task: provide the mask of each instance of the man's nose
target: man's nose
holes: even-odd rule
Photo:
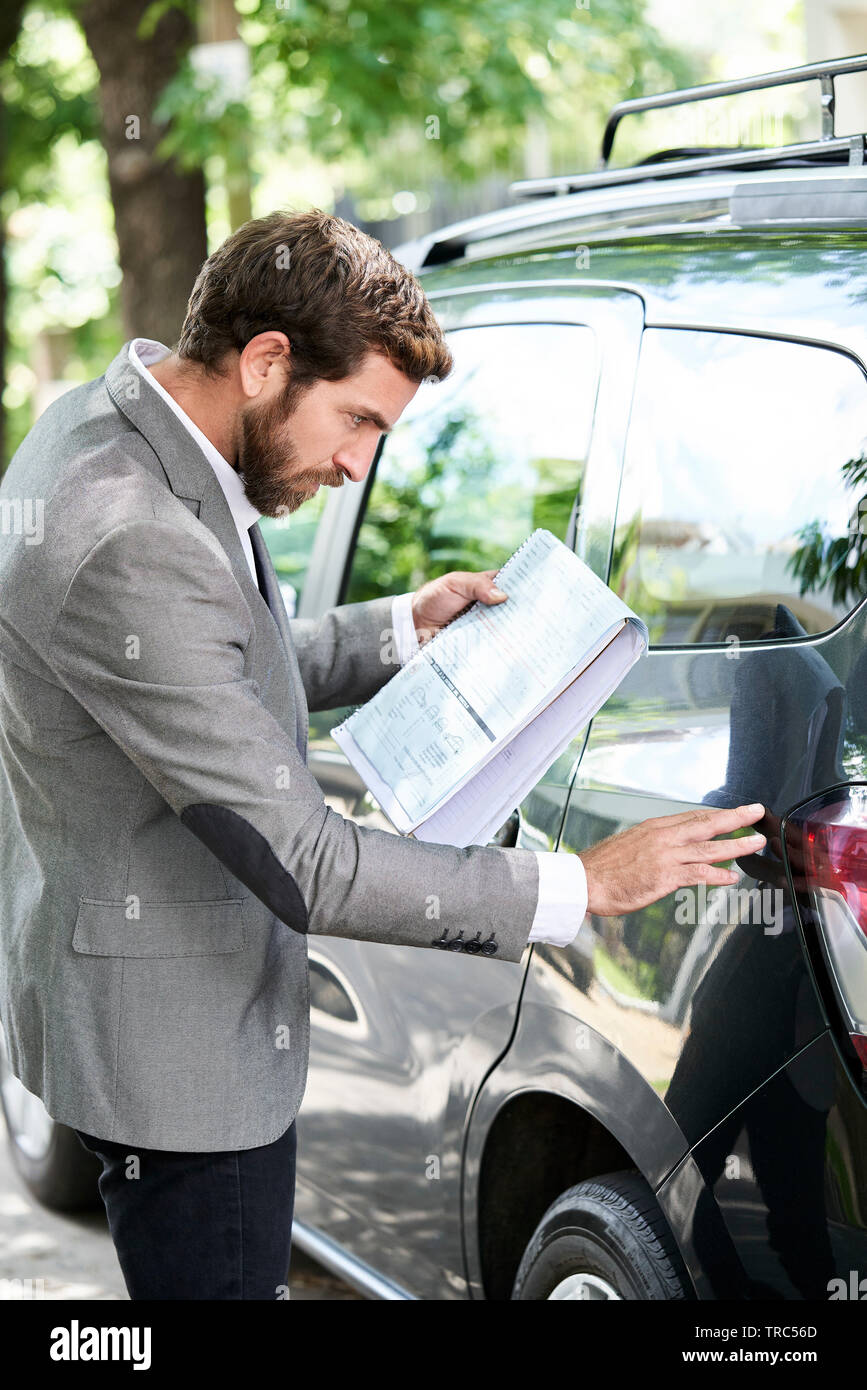
[[[375,450],[371,453],[362,454],[356,451],[349,451],[341,452],[333,456],[332,461],[335,466],[344,472],[354,481],[362,481],[367,475],[375,455]]]

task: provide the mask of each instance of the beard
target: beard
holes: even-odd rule
[[[237,465],[248,501],[262,515],[276,518],[295,511],[315,494],[318,485],[342,486],[346,476],[338,468],[302,467],[288,424],[294,405],[301,393],[297,383],[290,383],[280,397],[265,406],[249,407],[241,415],[241,433]]]

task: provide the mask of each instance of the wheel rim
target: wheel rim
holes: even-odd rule
[[[54,1124],[40,1099],[28,1091],[10,1069],[8,1062],[3,1031],[0,1026],[0,1092],[10,1134],[16,1147],[31,1160],[38,1161],[45,1157],[50,1147]]]
[[[548,1300],[567,1301],[575,1300],[588,1301],[622,1301],[620,1295],[612,1285],[598,1276],[583,1272],[570,1275],[558,1283],[548,1296]]]

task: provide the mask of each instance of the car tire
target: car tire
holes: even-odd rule
[[[42,1204],[54,1210],[68,1212],[96,1209],[102,1205],[97,1183],[101,1170],[101,1162],[82,1145],[73,1129],[52,1120],[37,1097],[33,1096],[12,1073],[6,1054],[3,1032],[0,1026],[0,1098],[13,1164],[30,1193]]]
[[[524,1253],[514,1281],[512,1300],[532,1301],[688,1300],[694,1297],[686,1269],[664,1217],[647,1182],[635,1171],[622,1171],[581,1182],[564,1192],[545,1212]]]
[[[101,1169],[100,1160],[85,1150],[72,1129],[55,1122],[46,1152],[37,1159],[22,1151],[10,1133],[9,1140],[15,1166],[31,1194],[43,1205],[56,1211],[77,1212],[97,1209],[102,1206],[97,1184]]]

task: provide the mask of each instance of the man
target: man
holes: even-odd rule
[[[308,711],[365,701],[395,670],[385,649],[396,628],[402,660],[473,598],[496,603],[490,574],[451,573],[407,595],[333,608],[319,622],[287,620],[256,518],[292,512],[320,486],[365,478],[381,434],[394,426],[422,380],[447,376],[452,359],[420,286],[381,245],[338,218],[317,212],[272,215],[243,227],[204,263],[174,352],[141,338],[126,344],[101,378],[66,394],[40,418],[9,465],[0,499],[23,523],[0,538],[0,790],[3,801],[0,1009],[13,1071],[103,1161],[100,1189],[131,1298],[278,1298],[288,1269],[295,1172],[295,1119],[305,1088],[309,1044],[307,932],[434,948],[443,936],[516,963],[531,939],[569,943],[585,915],[631,912],[687,883],[730,883],[738,877],[713,865],[764,841],[711,839],[758,820],[762,807],[668,817],[646,823],[575,856],[421,843],[348,822],[328,807],[305,763]],[[435,933],[425,912],[432,891],[441,905]],[[23,522],[37,512],[38,534]]]

